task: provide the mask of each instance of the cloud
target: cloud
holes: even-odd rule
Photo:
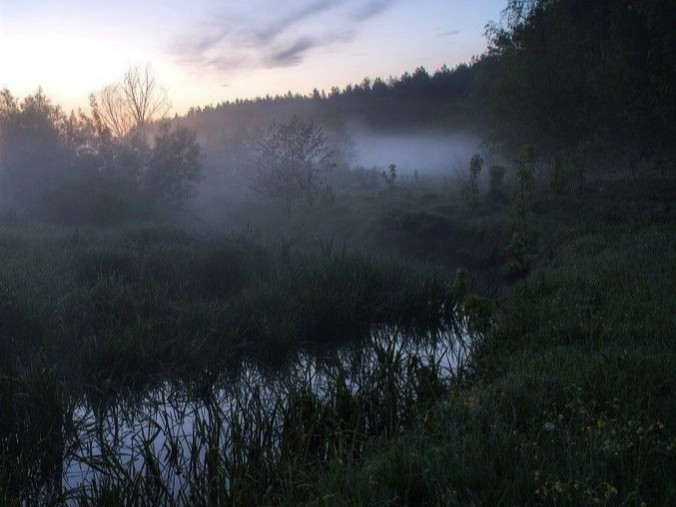
[[[303,0],[287,1],[293,7],[281,9],[277,0],[265,0],[252,6],[248,3],[244,11],[229,13],[216,18],[217,22],[193,28],[195,32],[174,40],[168,51],[179,64],[202,71],[211,70],[230,73],[249,68],[271,68],[298,65],[315,49],[342,44],[354,39],[361,28],[367,21],[386,12],[397,0]]]
[[[346,32],[342,34],[330,34],[322,38],[302,37],[294,41],[289,45],[285,47],[281,47],[266,56],[264,60],[267,67],[271,68],[289,66],[295,65],[301,62],[307,52],[313,49],[325,46],[328,46],[351,40],[354,36],[354,32]]]
[[[308,37],[302,37],[294,42],[288,47],[278,49],[266,56],[265,60],[269,67],[287,66],[296,64],[300,62],[307,51],[318,45],[315,39]]]
[[[300,24],[304,21],[328,11],[345,3],[345,0],[319,0],[307,4],[286,16],[277,19],[270,23],[267,28],[257,33],[257,41],[262,44],[271,42],[292,27]]]
[[[458,29],[457,29],[455,30],[454,30],[443,32],[438,35],[441,37],[448,37],[457,35],[462,31]]]
[[[229,71],[241,68],[245,63],[245,57],[236,55],[231,56],[227,55],[217,55],[204,61],[202,60],[197,60],[196,63],[205,64],[209,67],[222,71]]]
[[[360,6],[355,10],[354,14],[354,18],[360,20],[366,20],[370,18],[374,17],[388,10],[393,2],[392,0],[375,0]]]

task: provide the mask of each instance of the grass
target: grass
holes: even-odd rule
[[[497,330],[483,340],[474,358],[475,378],[452,388],[448,397],[439,403],[437,416],[419,423],[401,437],[382,441],[359,468],[348,475],[338,468],[324,478],[323,489],[340,492],[333,504],[390,505],[670,505],[676,502],[676,459],[674,351],[676,258],[676,223],[670,210],[674,195],[661,181],[621,182],[608,183],[584,196],[540,200],[539,222],[542,256],[525,289],[520,283],[513,286],[503,305]]]
[[[445,194],[442,186],[405,186],[385,192],[357,189],[338,197],[336,208],[285,218],[286,223],[309,232],[332,220],[331,230],[355,229],[363,253],[317,244],[315,248],[265,243],[249,235],[211,236],[152,226],[105,231],[60,229],[12,224],[0,231],[0,283],[1,381],[0,467],[17,487],[3,489],[4,503],[38,503],[46,493],[56,504],[69,498],[83,505],[153,504],[228,505],[668,505],[676,503],[676,417],[673,333],[676,323],[676,227],[672,186],[657,178],[638,181],[602,179],[592,181],[584,193],[551,195],[541,188],[533,204],[539,255],[524,284],[503,274],[513,222],[507,203],[484,196],[469,199]],[[168,382],[203,409],[187,441],[168,431],[161,410],[136,437],[143,467],[129,471],[113,447],[103,454],[98,478],[85,489],[61,492],[42,471],[60,474],[48,456],[64,454],[72,441],[73,400],[85,395],[102,422],[111,407],[145,407],[143,385]],[[396,347],[397,341],[373,339],[373,329],[388,325],[400,336],[426,337],[454,326],[480,328],[477,318],[497,305],[491,327],[474,346],[469,364],[451,376],[417,349]],[[480,290],[498,299],[492,303],[453,287],[453,264],[471,268]],[[181,455],[184,483],[174,492],[170,478]],[[222,370],[240,371],[239,383],[222,382]],[[375,243],[395,254],[384,258],[369,253]],[[407,259],[443,260],[433,269]],[[297,359],[299,350],[314,360],[312,369]],[[53,447],[45,439],[56,432],[63,436]],[[213,395],[230,388],[228,404]],[[96,435],[96,424],[88,430],[80,435]]]
[[[29,229],[10,228],[0,232],[4,261],[0,269],[0,320],[6,357],[23,357],[30,362],[35,347],[44,355],[45,362],[56,369],[60,377],[95,383],[100,380],[153,373],[175,373],[182,369],[223,368],[245,356],[260,355],[282,359],[292,351],[305,347],[320,347],[365,337],[373,325],[384,323],[429,330],[441,324],[437,309],[452,298],[449,284],[431,270],[412,268],[395,261],[381,260],[324,247],[303,253],[284,245],[262,245],[250,236],[204,237],[166,228],[136,227],[113,231],[71,230],[35,226]]]

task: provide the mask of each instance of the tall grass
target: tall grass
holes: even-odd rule
[[[325,347],[366,337],[374,323],[393,324],[420,330],[438,328],[444,319],[438,308],[455,306],[447,279],[432,271],[412,268],[392,260],[371,258],[324,246],[302,253],[283,245],[263,245],[250,236],[204,237],[166,228],[138,227],[109,232],[34,227],[27,230],[11,228],[0,231],[4,260],[0,268],[0,330],[6,338],[0,341],[9,356],[29,358],[36,347],[61,377],[85,383],[141,380],[150,374],[189,372],[193,369],[233,367],[245,356],[258,356],[263,360],[281,360],[291,352],[304,347]]]
[[[335,462],[357,468],[377,439],[396,437],[432,412],[468,357],[470,344],[450,331],[418,337],[384,329],[374,332],[369,340],[320,354],[302,354],[282,370],[273,371],[252,364],[244,365],[236,379],[193,378],[192,384],[163,383],[150,392],[97,401],[97,396],[67,399],[51,374],[24,394],[31,404],[20,417],[7,421],[3,442],[15,442],[22,451],[19,461],[27,467],[13,470],[21,480],[13,482],[15,489],[6,491],[6,501],[75,501],[83,505],[123,504],[128,505],[169,504],[192,505],[252,505],[308,502],[317,494],[312,487]],[[18,411],[24,406],[17,395],[3,399],[3,406]],[[10,447],[2,450],[8,471],[15,458]],[[33,413],[40,418],[34,423],[29,416]]]
[[[321,246],[301,252],[287,245],[263,244],[251,236],[211,237],[151,226],[104,232],[6,226],[0,233],[0,353],[0,466],[3,472],[4,504],[73,502],[85,505],[672,505],[676,499],[676,458],[674,384],[674,242],[673,195],[662,181],[600,181],[576,195],[535,193],[533,207],[539,233],[539,251],[527,283],[503,288],[498,314],[485,319],[495,304],[454,285],[446,269],[433,270]],[[470,263],[496,276],[506,258],[509,226],[506,204],[478,196],[470,206],[391,191],[398,208],[383,219],[396,241],[414,236],[437,252],[446,247],[433,239],[440,232],[488,248]],[[482,330],[480,341],[462,342],[463,329]],[[439,347],[452,345],[450,363],[439,362]],[[75,476],[77,462],[88,475]],[[54,478],[70,476],[65,486]]]

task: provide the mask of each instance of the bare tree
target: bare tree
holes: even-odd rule
[[[90,103],[95,116],[97,115],[114,136],[123,136],[136,125],[127,106],[119,85],[109,85],[101,90],[98,95],[98,99],[94,94],[90,98]]]
[[[150,123],[164,118],[170,109],[171,103],[165,90],[158,83],[150,65],[131,67],[124,75],[120,83],[108,86],[101,90],[96,97],[91,98],[92,109],[95,110],[112,134],[116,136],[123,136],[135,128],[143,129]]]

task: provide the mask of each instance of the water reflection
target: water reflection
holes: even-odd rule
[[[206,487],[217,469],[228,489],[230,476],[252,459],[249,453],[256,449],[266,453],[271,461],[292,449],[301,431],[317,431],[318,426],[344,425],[347,430],[366,436],[395,430],[417,409],[416,404],[435,399],[462,370],[472,349],[466,335],[452,330],[416,337],[393,330],[378,329],[367,342],[324,353],[301,353],[281,370],[273,371],[255,364],[244,364],[236,378],[221,378],[207,385],[165,382],[139,395],[125,397],[105,405],[84,400],[71,411],[73,428],[62,465],[62,489],[72,492],[108,483],[143,483],[147,489],[150,483],[159,497],[189,499],[193,488]],[[329,443],[318,437],[311,451],[317,459],[329,459]],[[355,445],[354,452],[360,453],[359,445]]]

